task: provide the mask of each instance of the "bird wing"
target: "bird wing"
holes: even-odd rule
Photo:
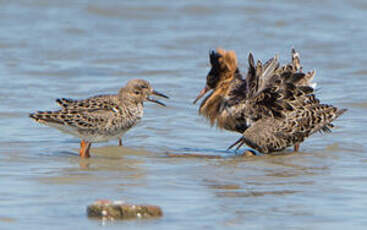
[[[46,124],[50,124],[66,125],[71,126],[82,129],[92,129],[95,127],[100,126],[108,122],[108,117],[115,116],[121,113],[121,109],[115,101],[114,97],[110,95],[102,95],[100,96],[93,97],[83,100],[75,100],[63,98],[57,99],[57,103],[62,106],[62,110],[52,111],[39,111],[35,113],[30,114],[30,117],[38,122]]]
[[[298,84],[300,81],[305,78],[307,74],[300,72],[294,71],[288,68],[279,68],[278,56],[272,58],[263,65],[258,61],[256,67],[252,54],[250,53],[248,58],[249,68],[246,78],[246,98],[241,104],[241,110],[245,112],[246,119],[253,123],[262,118],[267,117],[284,118],[285,114],[303,105],[311,98],[317,101],[313,95],[314,89],[307,85]]]
[[[248,86],[247,91],[248,96],[250,97],[260,92],[274,83],[274,75],[278,75],[277,79],[284,83],[291,83],[297,86],[308,86],[314,88],[316,87],[316,83],[312,82],[315,76],[316,72],[312,71],[307,73],[302,73],[302,67],[300,63],[300,56],[293,47],[291,51],[292,58],[290,63],[280,66],[278,59],[279,59],[278,55],[277,55],[270,59],[264,64],[259,60],[255,66],[253,55],[250,52],[248,59],[249,64],[249,68],[246,80]]]
[[[104,125],[109,122],[108,116],[113,116],[116,113],[112,110],[108,110],[101,108],[103,109],[85,110],[69,110],[47,111],[39,111],[35,113],[30,114],[30,117],[40,123],[47,124],[45,125],[52,124],[71,126],[80,129],[93,129]]]
[[[81,100],[75,100],[67,98],[60,98],[56,100],[56,103],[62,107],[62,109],[69,110],[81,110],[85,111],[104,110],[118,110],[118,106],[116,102],[116,96],[112,95],[100,95]]]
[[[245,80],[240,76],[233,79],[225,96],[221,108],[227,110],[241,127],[241,131],[252,123],[263,117],[283,117],[286,110],[293,110],[295,105],[299,102],[301,95],[307,95],[312,93],[313,89],[307,85],[299,84],[300,81],[306,77],[305,73],[295,71],[296,67],[291,67],[296,64],[289,64],[289,69],[284,66],[279,67],[278,56],[273,57],[263,64],[261,61],[257,61],[256,65],[252,54],[250,52],[248,59],[249,67]]]

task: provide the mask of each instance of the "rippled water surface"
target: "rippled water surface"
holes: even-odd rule
[[[367,140],[367,69],[366,22],[367,4],[365,0],[283,1],[274,2],[264,1],[92,1],[2,0],[0,4],[0,213],[0,229],[99,229],[103,224],[110,229],[302,229],[365,229],[367,225]],[[350,109],[336,123],[336,130],[327,136],[315,135],[301,145],[301,152],[245,159],[225,150],[239,135],[211,128],[205,120],[197,115],[197,105],[192,105],[193,100],[203,86],[208,68],[208,51],[219,46],[235,50],[238,55],[242,71],[246,70],[246,56],[250,50],[259,58],[264,59],[278,53],[283,63],[289,60],[289,50],[294,45],[301,54],[305,70],[316,69],[320,97],[322,101]],[[92,159],[82,160],[77,155],[79,144],[77,139],[33,122],[26,116],[30,112],[57,108],[53,100],[59,97],[84,98],[99,93],[114,93],[130,79],[138,77],[148,79],[154,87],[170,96],[167,109],[147,102],[143,122],[124,136],[124,148],[117,147],[117,141],[92,145]],[[130,202],[160,205],[164,213],[163,218],[150,220],[103,222],[88,219],[85,212],[86,206],[97,199],[122,199]],[[168,157],[167,153],[182,154],[187,153],[224,157],[220,158]]]

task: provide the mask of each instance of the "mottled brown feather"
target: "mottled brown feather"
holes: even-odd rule
[[[253,56],[250,52],[248,59],[249,67],[245,81],[237,68],[226,65],[226,61],[237,65],[237,61],[227,57],[227,51],[218,48],[217,54],[211,57],[212,68],[209,74],[216,74],[216,83],[212,93],[208,95],[201,104],[199,113],[209,119],[212,125],[216,124],[220,128],[243,133],[240,144],[244,143],[261,152],[266,153],[283,150],[285,148],[301,142],[306,138],[316,132],[328,132],[334,126],[330,123],[347,110],[339,109],[331,105],[321,104],[314,94],[315,83],[311,83],[316,72],[303,73],[299,55],[293,48],[291,52],[292,56],[291,63],[281,66],[276,55],[263,64],[260,60],[255,64]],[[230,57],[236,57],[232,53]],[[217,67],[214,63],[220,63]]]

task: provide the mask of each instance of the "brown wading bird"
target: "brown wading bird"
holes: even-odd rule
[[[244,144],[262,153],[268,153],[280,151],[294,145],[294,150],[298,151],[300,143],[315,132],[329,132],[334,125],[330,123],[347,110],[330,105],[320,103],[313,92],[316,84],[312,82],[316,72],[303,73],[298,53],[292,48],[292,63],[280,67],[277,56],[273,57],[264,64],[260,61],[255,64],[252,53],[248,56],[249,67],[246,79],[243,78],[238,68],[236,55],[234,51],[226,51],[222,49],[210,53],[211,68],[207,76],[206,84],[193,103],[195,103],[208,92],[212,92],[203,100],[200,106],[199,113],[210,121],[211,125],[215,125],[221,129],[238,132],[242,134],[241,138],[228,148],[238,145],[237,150]]]
[[[81,138],[80,157],[89,159],[91,143],[96,142],[102,142],[114,139],[120,139],[124,133],[133,127],[142,119],[143,113],[143,101],[150,101],[165,106],[162,102],[151,98],[150,95],[154,95],[166,98],[169,98],[163,94],[156,91],[152,88],[148,81],[137,79],[128,82],[125,87],[121,88],[118,94],[114,95],[99,95],[82,100],[62,99],[55,100],[62,108],[56,111],[37,112],[29,115],[31,118],[40,123],[50,126],[77,137]]]

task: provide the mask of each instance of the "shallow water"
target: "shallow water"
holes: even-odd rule
[[[168,1],[62,1],[30,0],[8,1],[0,1],[0,125],[1,129],[0,150],[0,229],[73,229],[77,226],[84,229],[99,229],[103,224],[110,229],[134,229],[139,228],[166,229],[343,229],[350,226],[356,229],[365,229],[367,205],[367,144],[366,137],[367,113],[366,20],[367,3],[363,0],[290,1],[273,2],[263,1]],[[320,98],[325,102],[350,109],[336,123],[336,130],[327,136],[316,135],[308,139],[301,147],[301,152],[245,159],[225,150],[228,145],[238,138],[237,134],[215,130],[197,114],[197,106],[191,103],[203,85],[208,68],[208,50],[219,46],[236,50],[244,72],[248,52],[253,51],[256,57],[265,59],[279,52],[282,62],[288,61],[290,48],[294,45],[300,53],[305,70],[316,69]],[[30,112],[57,108],[53,101],[59,97],[82,98],[96,94],[115,92],[130,79],[138,77],[148,79],[154,87],[170,96],[167,109],[146,103],[143,122],[124,136],[125,148],[116,147],[117,141],[93,145],[91,160],[82,160],[77,156],[78,140],[54,130],[34,123],[26,116]],[[136,203],[160,204],[164,213],[163,219],[107,222],[91,220],[86,217],[86,206],[97,199],[120,199]],[[185,153],[220,156],[224,159],[167,157],[167,153]]]

